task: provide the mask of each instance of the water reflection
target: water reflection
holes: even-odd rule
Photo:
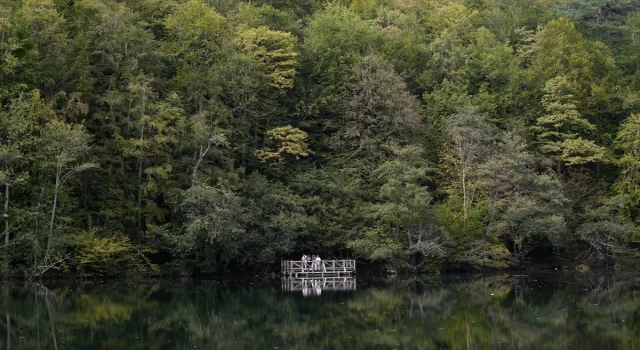
[[[356,279],[352,277],[335,277],[313,278],[300,278],[282,277],[282,291],[293,292],[302,292],[302,295],[306,297],[315,296],[320,296],[323,291],[356,291]]]
[[[195,282],[190,285],[166,283],[139,283],[92,286],[43,286],[32,284],[5,284],[0,287],[0,349],[274,349],[372,349],[638,349],[640,342],[640,279],[584,275],[578,276],[555,275],[551,276],[497,276],[477,278],[459,277],[426,282],[419,280],[382,282],[358,281],[358,291],[322,293],[320,297],[305,298],[301,295],[308,282],[281,280],[281,288],[270,282]]]

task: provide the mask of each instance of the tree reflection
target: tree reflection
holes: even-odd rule
[[[302,293],[289,293],[268,283],[252,285],[209,281],[186,285],[163,283],[112,284],[95,287],[45,287],[33,284],[0,286],[4,318],[0,316],[0,349],[35,349],[78,348],[103,349],[173,349],[214,348],[237,349],[257,348],[318,349],[352,348],[461,349],[568,349],[612,348],[635,349],[640,339],[640,279],[607,277],[600,275],[563,276],[557,278],[528,276],[497,276],[434,281],[406,280],[362,288],[357,291],[336,291],[313,298],[304,298]]]

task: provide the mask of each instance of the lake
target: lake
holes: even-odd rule
[[[462,275],[433,277],[427,280],[366,278],[310,281],[290,280],[231,279],[216,281],[187,281],[83,283],[42,285],[30,283],[4,283],[0,289],[0,349],[373,349],[640,349],[640,278],[609,277],[604,273],[579,274],[558,272],[546,274],[522,276],[505,275],[479,276]]]

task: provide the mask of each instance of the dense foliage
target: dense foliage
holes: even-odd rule
[[[607,0],[340,0],[327,3],[314,0],[264,0],[250,3],[233,0],[0,0],[0,172],[3,245],[0,254],[4,271],[39,276],[58,270],[89,274],[109,274],[163,269],[185,273],[269,268],[281,258],[312,251],[326,257],[352,256],[390,268],[423,271],[451,267],[507,267],[536,256],[575,257],[609,262],[629,256],[640,239],[635,223],[640,211],[640,2]]]

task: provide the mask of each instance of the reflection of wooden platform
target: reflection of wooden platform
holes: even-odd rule
[[[313,278],[288,278],[286,277],[282,279],[282,291],[302,292],[304,296],[320,295],[322,291],[352,291],[356,290],[356,280],[352,277],[335,277]]]
[[[319,262],[285,260],[281,262],[281,268],[282,274],[286,276],[299,278],[306,277],[332,277],[351,276],[356,270],[356,260],[323,260]]]

